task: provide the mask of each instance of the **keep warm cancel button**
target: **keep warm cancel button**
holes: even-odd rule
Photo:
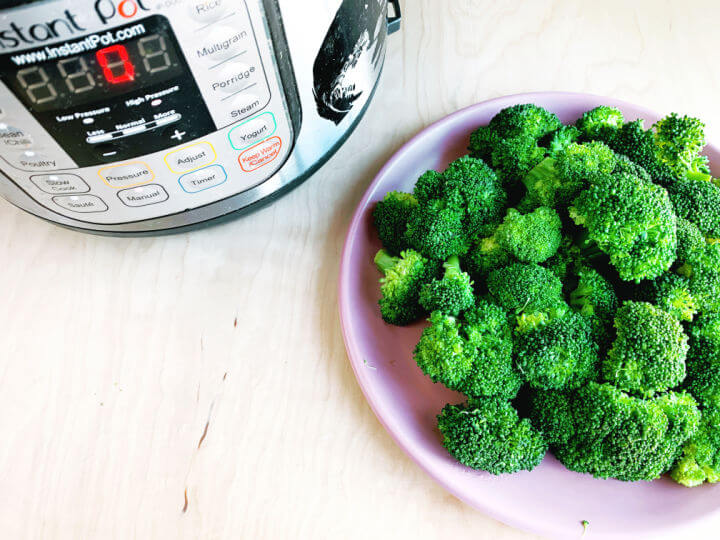
[[[251,172],[269,163],[279,156],[282,146],[282,142],[280,138],[276,136],[268,139],[242,152],[238,158],[239,163],[242,169],[246,172]]]

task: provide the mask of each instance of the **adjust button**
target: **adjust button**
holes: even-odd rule
[[[104,201],[98,197],[93,195],[68,195],[64,196],[56,196],[52,198],[54,203],[63,208],[74,212],[83,213],[90,213],[103,212],[108,210],[108,208]]]
[[[274,115],[269,112],[265,112],[232,128],[228,135],[232,147],[236,150],[243,150],[269,137],[275,132],[277,127]]]
[[[213,163],[217,157],[216,153],[212,145],[207,142],[198,142],[169,152],[165,157],[165,163],[171,171],[178,174],[192,171]]]
[[[85,193],[91,190],[89,187],[78,175],[64,173],[62,174],[52,174],[34,175],[30,177],[31,182],[41,190],[47,193],[55,194],[70,193]]]
[[[193,193],[214,187],[223,183],[227,180],[227,175],[223,167],[219,165],[212,165],[181,176],[178,180],[182,189],[188,193]]]
[[[136,207],[154,204],[166,201],[168,198],[168,194],[162,186],[155,184],[151,184],[122,190],[117,193],[121,201],[127,206]]]
[[[138,161],[115,166],[106,167],[99,170],[98,174],[108,186],[118,189],[132,187],[148,183],[154,179],[154,174],[146,164]]]

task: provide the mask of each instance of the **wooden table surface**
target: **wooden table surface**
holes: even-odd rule
[[[720,15],[720,5],[712,1],[530,1],[412,0],[404,3],[402,30],[391,37],[382,82],[363,122],[337,154],[308,182],[264,210],[221,226],[177,236],[136,239],[98,237],[55,228],[0,201],[0,335],[3,341],[0,365],[0,531],[3,538],[163,538],[414,538],[525,539],[534,537],[500,524],[458,501],[430,480],[394,443],[370,411],[349,367],[339,328],[336,286],[341,248],[353,208],[376,172],[400,145],[424,126],[462,107],[496,96],[534,90],[584,91],[632,100],[664,112],[675,110],[705,118],[710,140],[720,134],[720,72],[714,64],[720,47],[720,34],[712,27]],[[716,538],[720,519],[685,530],[699,538]]]

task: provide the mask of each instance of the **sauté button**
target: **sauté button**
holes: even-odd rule
[[[121,165],[106,167],[99,170],[98,174],[108,186],[119,189],[137,186],[151,182],[154,178],[154,174],[148,166],[142,162],[129,162]]]
[[[34,175],[29,178],[39,189],[47,193],[55,194],[70,193],[85,193],[91,190],[89,186],[77,175],[65,173],[52,174]]]
[[[243,150],[271,136],[275,132],[277,127],[274,115],[269,112],[265,112],[232,128],[228,135],[232,147],[236,150]]]
[[[104,201],[98,197],[93,195],[67,195],[65,196],[56,196],[51,199],[59,206],[73,212],[84,213],[90,213],[103,212],[108,210],[108,208]]]
[[[136,207],[160,203],[168,200],[168,195],[164,188],[157,184],[152,184],[148,185],[140,186],[122,190],[117,193],[121,201],[127,206]]]
[[[223,167],[219,165],[212,165],[184,175],[178,179],[179,183],[183,190],[189,193],[194,193],[220,185],[226,181],[227,175]]]
[[[171,171],[178,174],[192,171],[213,163],[217,157],[215,150],[209,142],[198,142],[169,152],[165,157],[165,163]]]

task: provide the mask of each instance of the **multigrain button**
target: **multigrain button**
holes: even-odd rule
[[[231,145],[235,150],[243,150],[271,136],[275,132],[277,127],[274,115],[269,112],[261,114],[234,127],[228,134]]]
[[[162,186],[155,184],[151,184],[122,190],[117,193],[121,201],[127,206],[136,207],[160,203],[168,200],[168,194]]]
[[[52,197],[53,202],[59,206],[70,211],[81,213],[90,213],[103,212],[108,210],[108,208],[104,201],[98,197],[93,195],[68,195],[64,196],[58,196]]]
[[[188,193],[194,193],[220,185],[226,181],[227,175],[223,167],[219,165],[212,165],[181,176],[178,180],[182,189]]]
[[[165,163],[171,171],[178,174],[192,171],[208,165],[214,162],[217,157],[216,153],[212,145],[207,142],[198,142],[169,152],[165,157]]]
[[[188,14],[196,21],[202,23],[211,23],[223,17],[228,12],[228,3],[236,0],[193,0],[188,3]]]
[[[5,123],[0,122],[0,148],[11,149],[23,149],[32,147],[34,142],[32,137],[25,131],[19,128],[11,126]]]
[[[249,89],[253,83],[254,75],[257,69],[253,66],[249,66],[241,62],[233,61],[225,64],[216,70],[213,70],[212,73],[218,72],[211,81],[211,88],[213,92],[228,94],[233,94],[241,91],[244,89]]]
[[[148,183],[154,179],[154,174],[148,166],[142,162],[129,162],[121,165],[106,167],[99,170],[98,174],[108,186],[118,189],[132,187]]]
[[[210,29],[203,37],[196,47],[195,52],[198,59],[206,61],[211,64],[215,64],[234,57],[246,51],[246,39],[248,35],[247,31],[233,27],[225,26],[218,26]]]
[[[91,190],[89,186],[77,175],[65,173],[52,174],[34,175],[30,177],[31,182],[41,190],[47,193],[55,194],[72,193],[85,193]]]

